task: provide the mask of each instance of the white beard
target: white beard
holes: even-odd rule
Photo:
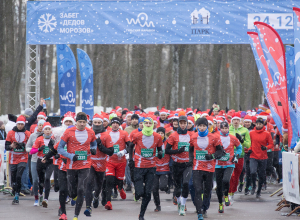
[[[56,145],[60,140],[63,134],[66,130],[68,127],[65,125],[61,125],[63,126],[53,128],[52,131],[52,132],[54,139]]]

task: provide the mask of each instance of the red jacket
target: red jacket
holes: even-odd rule
[[[256,128],[255,128],[250,132],[251,146],[249,150],[252,150],[252,153],[250,154],[250,158],[258,159],[259,160],[268,159],[267,151],[268,149],[272,149],[274,147],[272,138],[270,132],[266,131],[264,126],[261,130],[256,130]],[[267,150],[262,151],[261,146],[263,146],[267,147]]]

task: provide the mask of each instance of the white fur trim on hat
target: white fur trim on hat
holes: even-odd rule
[[[210,120],[208,120],[208,124],[214,125],[212,124],[214,123]]]
[[[194,124],[193,121],[189,120],[187,121],[191,123]]]
[[[244,122],[247,121],[252,123],[252,119],[244,119]]]
[[[231,122],[233,119],[237,119],[241,120],[241,118],[239,117],[236,116],[232,117]]]
[[[16,124],[24,124],[25,126],[25,122],[23,121],[17,121]]]
[[[102,122],[103,122],[103,119],[101,118],[93,118],[92,121],[99,120]]]
[[[46,125],[45,128],[44,126],[42,130],[44,131],[44,129],[48,127],[52,129],[53,128],[49,125]]]
[[[288,129],[284,129],[282,126],[282,131],[284,132],[288,132]]]
[[[160,115],[164,114],[167,115],[168,115],[168,113],[164,111],[159,113],[161,114]]]
[[[107,122],[109,122],[109,119],[105,118],[103,120]]]
[[[267,116],[257,115],[257,118],[261,118],[265,120],[267,120]]]
[[[72,121],[73,125],[75,125],[76,124],[74,118],[70,117],[64,117],[63,119],[63,123],[64,125],[65,121],[68,121],[66,120]]]
[[[201,114],[201,118],[205,116],[210,116],[206,113],[202,113],[204,114]]]

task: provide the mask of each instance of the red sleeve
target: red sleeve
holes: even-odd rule
[[[130,141],[129,134],[128,136],[127,132],[124,131],[125,139],[125,141],[126,143]]]
[[[9,131],[6,138],[6,141],[8,141],[12,143],[13,142],[12,135],[13,131]]]
[[[59,141],[54,147],[55,151],[56,150],[58,149]]]
[[[158,140],[158,145],[156,146],[160,147],[164,144],[163,143],[161,136],[158,134],[160,136],[157,136]]]
[[[273,149],[274,145],[271,135],[271,133],[269,132],[267,132],[267,139],[268,145],[266,146],[268,150],[269,149]]]
[[[190,143],[189,141],[190,145],[190,147],[194,147],[194,144],[193,143],[195,138],[193,134],[190,139]]]
[[[137,134],[133,135],[132,140],[133,144],[135,144],[136,145],[138,140],[137,136],[139,135],[136,135],[140,133],[135,133]]]
[[[174,135],[171,134],[167,140],[167,144],[168,143],[173,146],[174,142],[174,137],[173,139]]]
[[[111,141],[111,136],[107,134],[106,133],[105,138],[104,146],[107,148],[113,147],[112,140]]]
[[[223,145],[222,144],[221,140],[219,136],[215,135],[215,147],[219,145]]]
[[[123,129],[123,131],[126,127],[126,123],[123,123],[121,126]]]
[[[92,138],[91,142],[93,142],[97,139],[96,138],[95,134],[93,130],[91,130],[91,134]]]
[[[42,146],[41,143],[41,138],[39,138],[41,137],[37,138],[32,147],[32,148],[36,148],[37,149]]]
[[[247,150],[252,150],[252,142],[253,144],[252,139],[252,131],[249,132],[251,143],[251,145],[249,149]]]
[[[233,142],[235,147],[236,145],[236,147],[240,145],[241,144],[239,140],[234,136],[233,137]]]
[[[67,143],[69,138],[69,132],[71,132],[67,130],[69,129],[67,129],[62,136],[61,139],[62,140]]]

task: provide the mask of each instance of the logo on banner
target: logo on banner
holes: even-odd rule
[[[295,180],[293,170],[293,164],[291,160],[290,163],[290,170],[288,172],[288,178],[292,188],[294,189],[295,187]]]
[[[63,101],[67,101],[66,100],[70,103],[75,103],[75,99],[72,91],[68,91],[66,95],[64,96],[65,95],[60,95],[60,97]]]
[[[93,106],[94,102],[93,104],[93,99],[91,94],[89,97],[89,100],[84,100],[83,98],[82,103],[84,103],[88,105],[89,104],[91,106]]]
[[[51,32],[55,30],[55,28],[57,25],[56,18],[52,15],[48,13],[41,15],[39,20],[38,18],[38,25],[39,29],[45,33]]]
[[[131,32],[150,32],[155,31],[155,26],[153,21],[150,21],[148,15],[145,13],[143,12],[138,14],[136,19],[132,18],[130,19],[126,18],[126,20],[128,25],[132,25],[139,26],[139,28],[131,29],[126,29],[126,31]]]
[[[210,28],[209,24],[210,20],[210,12],[206,9],[204,7],[199,10],[195,9],[190,15],[192,25],[191,28],[191,32],[192,36],[205,36],[210,35]]]

